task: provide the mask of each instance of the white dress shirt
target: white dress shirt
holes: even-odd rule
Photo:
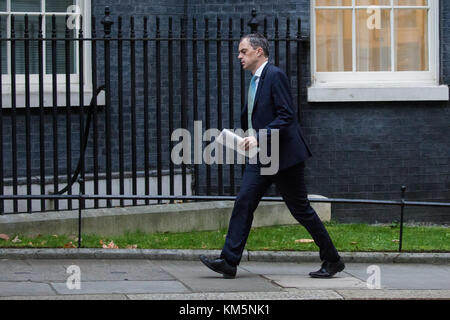
[[[257,78],[255,81],[256,85],[256,89],[255,96],[258,89],[258,86],[261,75],[264,68],[268,62],[269,61],[267,61],[263,63],[256,71],[254,75],[258,77]]]

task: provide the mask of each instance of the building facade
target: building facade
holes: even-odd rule
[[[239,69],[237,51],[239,36],[251,30],[252,8],[256,13],[257,31],[267,34],[271,45],[271,61],[287,71],[291,81],[298,118],[313,152],[313,157],[307,161],[306,174],[309,193],[334,198],[393,200],[400,198],[401,186],[406,185],[406,199],[449,202],[450,195],[450,116],[448,89],[450,78],[448,36],[450,25],[450,5],[447,1],[429,0],[399,0],[193,1],[77,1],[24,1],[6,0],[1,3],[2,38],[21,37],[26,32],[24,14],[29,13],[29,37],[39,38],[39,14],[44,20],[43,37],[66,37],[66,14],[75,12],[70,36],[79,37],[77,14],[82,15],[83,37],[100,39],[95,43],[96,54],[92,55],[94,41],[85,41],[81,51],[79,41],[58,41],[53,51],[49,40],[43,44],[44,95],[39,96],[39,41],[30,42],[27,60],[25,41],[2,41],[2,156],[3,194],[47,192],[66,185],[68,176],[76,170],[89,110],[78,106],[89,106],[96,88],[104,84],[108,86],[97,98],[96,121],[92,120],[83,168],[86,183],[93,183],[83,191],[106,194],[103,185],[110,175],[110,193],[165,194],[233,195],[237,192],[242,171],[240,165],[186,166],[170,165],[170,136],[174,129],[185,126],[193,131],[193,120],[202,121],[204,128],[239,127],[238,119],[250,77]],[[332,218],[341,222],[391,222],[399,219],[399,210],[394,207],[335,204]],[[425,208],[408,208],[407,221],[450,223],[450,210]],[[52,89],[55,73],[58,83],[56,99]],[[30,74],[31,90],[27,95],[27,68]],[[111,33],[105,33],[106,21],[111,21]],[[26,188],[30,181],[36,182],[37,190]],[[80,69],[84,80],[84,86],[80,95]],[[42,206],[33,202],[32,210],[41,210]],[[14,29],[11,24],[11,15],[16,15]],[[108,5],[110,12],[105,21],[105,9]],[[58,209],[69,207],[62,201]],[[54,208],[54,204],[47,204],[46,210]],[[133,37],[139,39],[133,48]],[[44,145],[45,158],[39,145]],[[56,27],[51,26],[54,14]],[[17,58],[12,67],[12,55]],[[170,176],[174,187],[170,191]]]

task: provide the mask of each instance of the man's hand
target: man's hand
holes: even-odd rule
[[[252,136],[248,137],[245,137],[239,146],[242,149],[246,151],[247,151],[255,147],[257,147],[258,143],[256,137]]]

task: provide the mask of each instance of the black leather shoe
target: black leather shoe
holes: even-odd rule
[[[334,276],[335,274],[344,270],[345,266],[344,262],[342,260],[338,260],[340,261],[334,262],[335,263],[324,261],[320,269],[318,271],[309,273],[310,276],[314,278],[330,278]]]
[[[223,277],[227,279],[231,279],[235,278],[237,268],[236,267],[231,265],[224,260],[219,258],[214,260],[209,260],[206,256],[202,255],[200,257],[200,261],[212,270],[223,275]]]

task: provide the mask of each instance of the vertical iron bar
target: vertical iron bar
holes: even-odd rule
[[[263,21],[263,34],[265,38],[267,38],[268,30],[268,22],[266,16]]]
[[[400,225],[399,244],[399,252],[403,251],[402,250],[403,234],[404,213],[405,205],[405,196],[406,186],[402,186],[401,189],[401,206]]]
[[[161,51],[160,18],[156,16],[156,80],[156,108],[157,140],[157,186],[158,190],[157,194],[162,196],[162,141],[161,137],[162,133],[161,124]],[[158,203],[161,203],[161,200],[158,200]]]
[[[122,18],[120,15],[118,18],[118,116],[119,124],[118,122],[119,132],[119,184],[120,194],[123,195],[125,191],[124,184],[124,134],[123,127],[124,129],[123,121],[124,123],[123,114],[123,41],[122,22]],[[120,201],[120,206],[123,207],[124,205],[124,201],[122,198]]]
[[[106,191],[107,195],[112,195],[112,175],[111,146],[111,110],[112,106],[111,101],[111,72],[110,68],[111,62],[111,27],[113,22],[110,16],[110,11],[109,7],[105,7],[105,16],[102,22],[104,26],[104,55],[105,77],[105,131],[106,175]],[[112,207],[111,199],[107,199],[107,206],[108,208]]]
[[[81,240],[82,218],[82,203],[84,202],[83,195],[84,195],[82,185],[84,185],[84,181],[82,178],[78,178],[79,188],[78,207],[78,248],[81,248],[81,244],[82,238]]]
[[[80,27],[78,35],[79,45],[79,95],[79,113],[80,147],[80,169],[79,176],[81,181],[79,185],[81,193],[84,194],[85,192],[85,183],[84,185],[85,177],[85,163],[84,128],[84,65],[84,45],[83,22],[83,18],[84,17],[80,16]],[[80,202],[83,210],[85,207],[84,199],[82,198]]]
[[[221,44],[222,40],[221,39],[221,22],[220,18],[217,18],[217,38],[216,42],[217,72],[217,126],[219,130],[222,130],[222,73],[222,69],[221,64],[222,66]],[[218,154],[219,152],[219,157],[218,170],[218,187],[217,194],[222,196],[223,192],[223,166],[221,163],[223,159],[223,155],[222,152],[223,148],[220,148]]]
[[[298,21],[297,32],[297,52],[296,56],[297,62],[297,110],[298,122],[300,122],[301,101],[301,97],[302,75],[301,56],[302,52],[301,31],[301,20],[299,17]]]
[[[181,67],[180,65],[181,73],[181,128],[187,129],[187,106],[188,108],[187,99],[187,64],[186,57],[187,59],[186,40],[186,25],[187,21],[183,16],[180,21],[181,30],[180,53]],[[186,163],[183,161],[181,165],[182,173],[182,195],[186,195],[187,193]],[[183,140],[183,154],[187,148],[186,141]],[[184,159],[184,153],[183,156]]]
[[[228,76],[229,80],[228,84],[229,96],[229,128],[232,129],[234,128],[234,88],[233,56],[233,23],[232,18],[229,18],[228,49],[228,60],[229,64],[228,69]],[[229,171],[230,177],[230,190],[229,194],[234,196],[235,190],[235,169],[234,162],[229,167],[230,173]]]
[[[132,153],[132,194],[137,195],[137,155],[136,133],[137,133],[136,126],[136,59],[135,36],[134,17],[130,17],[130,46],[131,68],[130,76],[131,76],[130,82],[131,88],[131,131]],[[137,200],[133,199],[133,205],[136,206],[137,204]]]
[[[69,185],[71,180],[72,158],[71,151],[72,147],[71,136],[71,88],[70,84],[71,74],[71,69],[70,46],[71,41],[70,38],[70,30],[67,23],[70,16],[66,16],[65,31],[65,77],[66,85],[65,83],[66,91],[66,155],[67,157],[66,162],[66,166],[67,184]],[[72,200],[68,199],[68,209],[71,210],[72,208]],[[72,187],[71,185],[67,191],[68,196],[72,194]]]
[[[290,20],[291,19],[287,18],[286,23],[286,73],[289,80],[291,79],[290,72],[291,74],[290,65]]]
[[[174,91],[173,84],[173,43],[172,36],[173,38],[172,23],[172,18],[170,15],[169,20],[168,43],[168,56],[169,62],[168,69],[169,103],[169,130],[168,134],[169,142],[169,150],[168,155],[169,167],[170,195],[174,195],[174,165],[171,159],[171,151],[173,148],[173,143],[171,139],[171,135],[173,131],[173,116],[174,112],[173,101],[173,95]],[[170,200],[170,203],[174,203],[173,200]]]
[[[95,91],[97,87],[97,45],[96,18],[92,15],[92,21],[91,25],[92,33],[91,51],[92,57],[92,74],[93,94],[94,94],[92,118],[93,128],[93,174],[94,194],[97,195],[99,194],[99,178],[98,173],[99,169],[98,158],[98,107],[97,96]],[[99,200],[95,198],[94,203],[94,207],[97,208],[99,207]]]
[[[209,29],[209,23],[208,18],[205,18],[205,34],[204,32],[205,38],[204,46],[205,64],[205,123],[206,121],[205,128],[206,131],[210,129],[210,95],[209,72]],[[211,195],[211,166],[206,164],[206,193],[208,196]]]
[[[31,131],[30,133],[31,128],[30,117],[31,119],[30,100],[30,51],[29,28],[29,18],[27,14],[25,16],[24,43],[25,73],[25,129],[26,151],[26,173],[27,191],[27,195],[31,195]],[[32,203],[31,199],[27,199],[27,212],[31,214],[32,208]]]
[[[45,129],[44,96],[44,67],[43,46],[44,42],[43,37],[43,16],[39,14],[39,23],[38,46],[39,72],[39,120],[40,142],[40,191],[41,195],[45,195]],[[41,211],[45,211],[45,199],[41,199]]]
[[[275,45],[275,65],[279,67],[279,27],[278,18],[275,18],[275,41],[274,39]]]
[[[145,195],[150,195],[150,181],[149,170],[150,172],[149,163],[150,148],[149,145],[149,85],[148,80],[149,76],[148,69],[148,22],[148,17],[144,17],[144,29],[143,52],[144,76],[144,140],[144,162],[145,190]],[[148,205],[150,200],[146,199],[144,204]]]
[[[198,74],[197,76],[198,71],[197,50],[197,22],[195,18],[193,18],[193,39],[192,48],[193,70],[193,110],[194,116],[193,114],[194,121],[199,121],[198,110]],[[198,195],[199,193],[199,165],[196,163],[194,163],[194,182],[195,194]]]
[[[16,98],[16,51],[15,28],[15,16],[11,15],[11,76],[11,119],[12,141],[12,148],[11,152],[12,158],[12,169],[13,191],[13,195],[17,195],[18,193],[17,161],[17,121]],[[18,200],[14,198],[13,203],[13,210],[16,214],[18,211]]]
[[[52,14],[52,102],[52,106],[53,144],[53,193],[56,194],[59,189],[59,165],[58,158],[59,160],[58,145],[58,113],[57,90],[57,45],[56,20],[56,16]],[[54,209],[59,211],[59,200],[55,198],[54,203]]]

